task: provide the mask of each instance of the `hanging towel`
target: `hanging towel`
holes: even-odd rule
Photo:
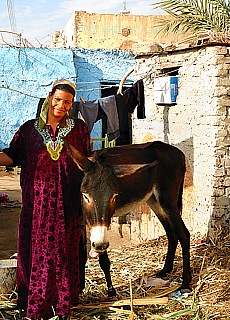
[[[130,130],[130,116],[131,112],[129,112],[126,106],[127,105],[128,97],[128,92],[127,92],[122,95],[120,94],[115,95],[115,96],[117,107],[119,121],[119,125],[120,135],[116,142],[116,145],[122,145],[129,144],[131,143]]]
[[[111,141],[119,137],[120,134],[119,129],[119,122],[117,110],[116,100],[114,95],[110,95],[112,96],[105,97],[98,100],[101,108],[105,113],[107,117],[107,128],[108,140]]]
[[[92,131],[94,124],[96,121],[98,113],[99,107],[99,101],[97,100],[93,100],[92,101],[88,101],[82,102],[81,100],[78,104],[78,110],[80,113],[83,119],[86,123],[90,132]]]
[[[143,79],[140,79],[133,84],[132,87],[124,91],[124,95],[127,95],[127,102],[126,107],[128,111],[132,113],[137,106],[137,118],[140,119],[144,119],[145,117],[145,103],[144,88]]]

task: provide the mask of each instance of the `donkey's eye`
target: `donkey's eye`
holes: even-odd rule
[[[82,193],[83,200],[87,203],[90,203],[90,198],[88,194],[86,193]]]

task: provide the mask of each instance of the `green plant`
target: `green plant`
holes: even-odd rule
[[[161,31],[165,33],[178,33],[176,32],[184,33],[188,32],[191,34],[206,34],[210,35],[215,38],[221,39],[224,41],[229,38],[230,22],[230,6],[227,0],[163,0],[151,5],[155,9],[160,8],[168,14],[168,19],[166,15],[157,22],[162,27]]]

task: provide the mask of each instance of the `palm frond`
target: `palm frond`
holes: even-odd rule
[[[222,32],[228,33],[230,30],[230,7],[227,0],[163,0],[156,3],[152,4],[152,9],[160,8],[166,12],[171,18],[161,23],[162,32],[166,33],[173,32],[180,32],[182,33],[187,32],[194,33],[198,31],[205,31]]]

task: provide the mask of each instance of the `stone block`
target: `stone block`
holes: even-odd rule
[[[224,181],[224,186],[229,187],[230,187],[230,177],[226,177]]]
[[[158,53],[163,52],[163,49],[161,45],[157,43],[151,43],[143,42],[141,43],[137,43],[133,44],[132,49],[133,53],[136,55],[141,55]]]
[[[214,188],[213,193],[214,196],[216,197],[223,196],[225,193],[225,188],[221,188],[217,187],[219,188]]]

